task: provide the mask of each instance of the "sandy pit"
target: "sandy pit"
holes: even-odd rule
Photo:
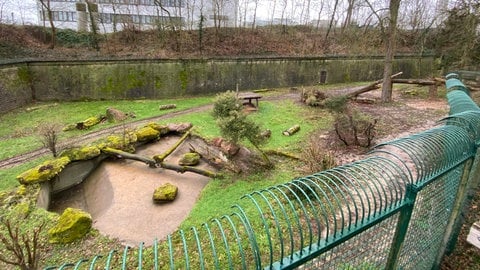
[[[137,161],[127,160],[107,160],[87,179],[80,185],[65,192],[55,197],[50,210],[60,212],[69,207],[81,208],[92,215],[94,228],[98,229],[101,233],[120,240],[124,243],[130,245],[138,245],[141,241],[148,245],[152,243],[155,238],[162,239],[176,230],[181,223],[188,215],[198,198],[202,189],[209,181],[208,177],[188,172],[181,174],[174,171],[157,168],[150,168],[145,164]],[[159,205],[153,203],[152,196],[155,188],[167,182],[174,184],[179,188],[177,198],[173,202]],[[162,153],[177,141],[179,137],[164,137],[159,142],[137,149],[136,154],[150,157]],[[184,142],[174,153],[167,158],[166,162],[176,164],[181,155],[188,152],[188,143]],[[208,168],[206,164],[200,164],[200,167]]]

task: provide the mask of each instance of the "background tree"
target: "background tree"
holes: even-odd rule
[[[391,77],[393,73],[393,62],[395,51],[397,27],[398,14],[401,0],[390,0],[389,9],[389,13],[388,26],[387,30],[385,34],[385,46],[386,46],[384,70],[383,78],[382,91],[382,102],[387,103],[392,101],[392,79]]]
[[[456,68],[462,68],[477,65],[480,61],[480,36],[477,30],[480,24],[480,2],[471,2],[461,1],[451,9],[447,11],[447,19],[440,25],[440,29],[432,40],[432,47],[441,54],[442,62],[442,67]]]
[[[40,3],[42,7],[42,12],[41,17],[42,15],[42,20],[45,21],[45,19],[48,19],[50,25],[51,31],[51,40],[50,49],[54,49],[56,45],[56,28],[54,24],[53,12],[51,8],[50,1],[51,0],[39,0]]]
[[[366,4],[368,5],[372,12],[374,16],[378,19],[379,25],[383,39],[385,48],[385,54],[384,67],[382,89],[382,95],[381,99],[383,103],[388,103],[392,101],[392,79],[391,77],[393,73],[393,62],[395,51],[396,40],[397,32],[397,24],[400,5],[401,0],[390,0],[388,8],[388,15],[385,19],[379,14],[384,10],[380,9],[378,10],[373,7],[372,3],[367,0],[365,0]]]

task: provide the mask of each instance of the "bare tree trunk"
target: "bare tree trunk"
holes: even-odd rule
[[[286,10],[288,3],[288,1],[286,0],[284,0],[283,3],[284,4],[281,17],[281,24],[286,25],[287,25],[286,20],[286,18],[284,23],[284,18]]]
[[[255,0],[255,5],[253,17],[252,30],[255,29],[256,19],[258,5],[258,1],[260,0]]]
[[[339,0],[335,0],[334,9],[331,16],[329,24],[325,37],[325,41],[327,41],[333,25],[335,18],[336,11],[338,6]]]
[[[383,75],[384,79],[382,86],[382,103],[388,103],[392,101],[392,80],[391,76],[393,72],[393,61],[395,52],[396,34],[396,28],[397,22],[400,3],[401,0],[390,0],[389,11],[390,15],[388,29],[385,34],[386,54],[385,56],[384,73]]]
[[[48,18],[51,29],[51,40],[50,49],[54,49],[56,45],[56,29],[53,20],[53,13],[50,6],[50,0],[39,0],[42,6],[47,13]],[[43,22],[44,20],[44,12],[43,14]]]
[[[355,4],[355,0],[348,0],[348,4],[345,21],[344,22],[342,28],[342,33],[351,23],[352,16],[353,12],[353,9]]]

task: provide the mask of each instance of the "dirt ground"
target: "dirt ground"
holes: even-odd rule
[[[157,168],[149,168],[145,163],[129,160],[114,160],[105,162],[80,186],[69,191],[56,198],[51,210],[61,212],[67,207],[75,207],[80,208],[90,213],[93,219],[93,226],[103,234],[118,239],[124,244],[134,246],[144,241],[145,245],[151,245],[154,239],[163,240],[169,234],[173,233],[187,216],[197,200],[202,189],[209,181],[208,177],[188,172],[181,174],[174,171]],[[157,187],[168,182],[176,185],[179,191],[176,198],[173,202],[162,204],[154,204],[152,200],[153,191]],[[177,141],[178,137],[171,136],[162,138],[160,141],[137,150],[136,154],[150,157],[165,151]],[[187,140],[164,161],[176,164],[179,158],[189,150]],[[207,164],[200,164],[199,167],[207,168]]]

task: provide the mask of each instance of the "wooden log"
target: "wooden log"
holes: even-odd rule
[[[380,87],[380,85],[383,81],[383,79],[380,79],[368,85],[357,90],[346,95],[348,99],[349,98],[352,98],[357,96],[360,94],[371,91],[372,90],[379,89]],[[404,73],[402,72],[398,72],[398,73],[391,75],[391,78],[394,78]]]
[[[191,172],[195,173],[209,177],[216,178],[221,178],[222,175],[211,171],[189,166],[181,166],[167,163],[163,162],[158,163],[153,159],[135,154],[130,153],[120,150],[112,148],[102,148],[102,152],[109,155],[125,159],[129,159],[144,162],[152,168],[156,168],[158,165],[165,169],[173,170],[180,173]]]
[[[373,104],[375,103],[375,99],[368,98],[362,97],[356,97],[355,100],[355,102],[359,103],[368,104]]]
[[[101,149],[102,152],[109,155],[125,159],[129,159],[138,161],[146,163],[149,167],[153,168],[157,167],[156,164],[155,160],[150,158],[131,153],[130,153],[117,149],[107,147]]]
[[[213,178],[221,178],[224,176],[223,175],[207,170],[189,166],[181,166],[173,164],[163,162],[159,163],[159,166],[165,169],[173,170],[180,173],[191,172]]]
[[[300,126],[297,124],[293,126],[286,130],[281,133],[286,136],[290,136],[296,133],[300,130]]]
[[[172,109],[176,108],[176,104],[164,104],[166,105],[161,105],[159,106],[159,110],[165,110]]]
[[[281,156],[284,157],[296,160],[301,160],[303,159],[291,153],[284,152],[272,149],[264,150],[265,154]]]
[[[438,85],[442,83],[440,82],[435,80],[421,79],[393,79],[392,82],[395,83],[410,84],[425,85]]]
[[[172,147],[163,153],[159,155],[156,155],[152,158],[158,163],[159,163],[163,162],[165,158],[166,158],[176,149],[187,139],[190,134],[190,131],[187,131]]]

